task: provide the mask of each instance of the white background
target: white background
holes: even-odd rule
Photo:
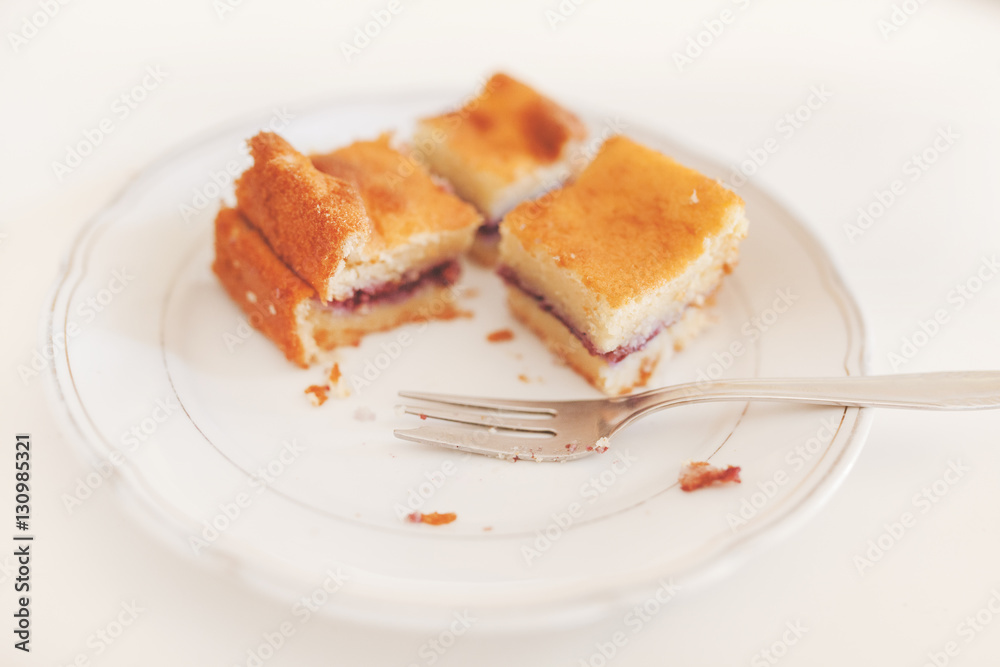
[[[287,608],[166,552],[126,517],[105,488],[70,516],[58,500],[88,471],[54,427],[40,382],[23,383],[15,371],[35,350],[41,305],[74,232],[146,163],[198,132],[269,108],[343,95],[465,87],[501,67],[571,105],[601,108],[654,127],[733,166],[777,133],[775,124],[807,100],[811,86],[825,86],[833,95],[754,175],[754,181],[788,204],[823,239],[865,311],[872,341],[871,372],[1000,368],[1000,279],[990,282],[960,311],[947,296],[1000,250],[996,195],[1000,174],[1000,5],[986,0],[909,1],[914,16],[886,37],[878,27],[893,14],[889,0],[656,2],[589,0],[553,29],[544,13],[559,2],[400,0],[403,11],[350,63],[339,46],[387,2],[245,1],[221,16],[211,0],[142,3],[119,0],[78,0],[62,6],[32,38],[15,49],[9,40],[39,8],[37,0],[0,5],[0,287],[3,321],[0,331],[0,439],[25,430],[34,435],[34,650],[28,659],[11,648],[12,558],[0,555],[0,664],[68,665],[81,653],[98,665],[246,665],[246,651],[289,615]],[[953,665],[995,665],[1000,657],[1000,614],[967,641],[958,624],[984,607],[1000,583],[1000,414],[879,413],[868,443],[846,484],[811,524],[718,584],[681,593],[610,662],[615,665],[769,665],[756,654],[781,639],[788,621],[809,629],[779,662],[783,665],[923,664],[950,641],[958,643]],[[418,665],[425,634],[316,619],[302,627],[266,665]],[[447,665],[578,665],[622,626],[621,615],[566,631],[502,636],[477,626],[438,662]],[[159,65],[168,76],[72,173],[59,180],[51,166],[110,110],[112,102],[139,82],[146,67]],[[855,243],[843,228],[897,177],[907,189]],[[860,573],[854,560],[906,510],[919,518],[879,561]],[[122,603],[134,601],[145,611],[101,656],[87,645],[88,636],[114,620]],[[725,8],[735,17],[694,62],[680,69],[672,56]],[[959,139],[917,182],[910,182],[903,165],[949,126]],[[894,369],[888,358],[940,307],[950,320],[912,359]],[[951,460],[971,468],[928,513],[919,513],[911,498],[943,475]],[[7,472],[0,475],[0,508],[13,504]]]

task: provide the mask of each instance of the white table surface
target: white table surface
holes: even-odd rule
[[[776,0],[701,3],[562,0],[576,11],[553,30],[545,15],[561,3],[401,0],[394,20],[350,63],[339,46],[388,2],[243,1],[220,17],[213,0],[149,3],[91,0],[62,4],[41,29],[15,50],[11,38],[41,6],[38,0],[14,0],[0,5],[0,279],[4,319],[0,332],[0,436],[28,430],[34,435],[34,630],[31,656],[15,651],[5,628],[0,664],[69,665],[81,654],[94,665],[246,665],[247,651],[288,615],[288,608],[166,551],[128,518],[105,488],[70,516],[59,498],[88,472],[55,426],[39,380],[23,383],[15,371],[35,350],[41,306],[72,235],[139,169],[175,144],[221,123],[270,108],[340,95],[464,86],[501,67],[571,104],[603,108],[662,130],[731,165],[775,135],[779,148],[752,179],[792,207],[825,243],[865,311],[871,338],[871,373],[1000,368],[1000,279],[989,281],[962,309],[949,294],[1000,252],[1000,223],[996,203],[1000,174],[1000,4],[988,0],[894,1],[916,12],[886,37],[878,23],[893,16],[890,0],[810,3]],[[954,641],[948,665],[995,665],[1000,652],[1000,596],[1000,413],[948,414],[885,411],[878,414],[867,445],[845,485],[810,524],[724,580],[695,591],[682,591],[608,663],[618,665],[774,665],[760,652],[786,639],[797,640],[779,653],[781,665],[922,665]],[[419,652],[426,634],[314,618],[264,665],[428,665]],[[442,665],[579,665],[622,626],[621,614],[599,623],[560,632],[498,635],[476,626],[436,662]],[[146,66],[160,66],[167,76],[72,173],[57,179],[52,165],[110,110],[112,101],[141,81]],[[853,244],[843,227],[897,178],[906,181],[906,192]],[[911,360],[894,368],[889,358],[938,308],[947,310],[949,321]],[[693,63],[679,71],[673,55],[726,8],[733,19]],[[860,573],[855,560],[907,510],[917,518],[880,560]],[[812,86],[825,86],[832,96],[789,138],[775,124],[808,99]],[[905,164],[949,126],[958,138],[914,183]],[[144,611],[99,655],[94,635],[133,601]],[[924,513],[912,498],[944,475],[953,462],[969,469]],[[6,619],[14,609],[10,556],[0,556],[0,609]],[[13,504],[10,475],[0,473],[0,497]],[[806,628],[798,638],[785,631],[788,623]]]

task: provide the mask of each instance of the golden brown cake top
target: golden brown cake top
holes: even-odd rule
[[[444,133],[446,146],[473,170],[495,174],[504,181],[513,181],[537,167],[551,164],[565,157],[564,150],[570,140],[582,140],[586,134],[585,126],[575,115],[533,89],[505,74],[497,73],[487,81],[482,91],[459,110],[421,120],[425,124]]]
[[[608,139],[594,159],[575,181],[542,200],[520,204],[503,219],[503,233],[514,236],[531,256],[554,258],[560,268],[572,273],[586,288],[603,297],[613,309],[630,302],[682,275],[687,267],[706,252],[706,240],[724,232],[743,211],[743,200],[714,180],[626,137],[619,136]]]
[[[372,226],[373,233],[368,246],[372,249],[393,247],[407,242],[412,236],[423,233],[456,230],[481,224],[481,217],[475,208],[446,191],[434,181],[427,170],[413,159],[391,147],[389,134],[385,134],[372,141],[359,141],[333,152],[310,157],[315,167],[326,174],[353,184],[360,194]]]
[[[345,257],[355,248],[366,242],[370,236],[371,226],[361,195],[353,184],[323,173],[315,168],[309,159],[298,152],[276,133],[262,132],[248,140],[254,163],[236,182],[237,207],[261,233],[279,258],[302,278],[316,289],[325,300],[331,297],[326,293],[329,278],[339,270]]]

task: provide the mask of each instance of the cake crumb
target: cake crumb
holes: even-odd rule
[[[343,375],[338,363],[335,363],[328,374],[328,378],[335,391],[336,395],[341,398],[346,398],[350,396],[350,390],[346,383],[346,379]]]
[[[529,377],[525,374],[524,375],[523,373],[518,375],[518,379],[522,382],[527,383],[531,382],[530,381]]]
[[[487,526],[483,527],[483,529],[484,532],[488,532],[492,531],[493,527],[491,526]]]
[[[601,453],[605,453],[609,448],[607,444],[609,441],[607,437],[602,437],[592,446],[587,446],[585,451],[592,452]]]
[[[458,516],[454,513],[440,513],[434,512],[425,514],[418,512],[414,512],[406,516],[406,520],[412,523],[422,523],[430,525],[443,525],[451,523],[455,521]]]
[[[331,388],[327,385],[312,385],[305,389],[305,393],[310,396],[310,400],[314,406],[322,406],[328,399],[328,393]]]
[[[513,332],[509,329],[503,329],[494,331],[487,335],[487,340],[492,343],[504,342],[512,340],[514,336]]]
[[[678,478],[682,491],[689,492],[717,483],[741,483],[740,474],[742,468],[729,465],[725,468],[711,466],[708,462],[701,462],[687,461],[682,468]]]

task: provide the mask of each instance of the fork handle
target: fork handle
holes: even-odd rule
[[[967,372],[940,372],[916,374],[825,378],[737,379],[694,383],[653,390],[633,396],[639,413],[686,403],[721,401],[767,401],[855,407],[874,407],[943,410],[975,410],[1000,408],[1000,371],[971,371]]]

